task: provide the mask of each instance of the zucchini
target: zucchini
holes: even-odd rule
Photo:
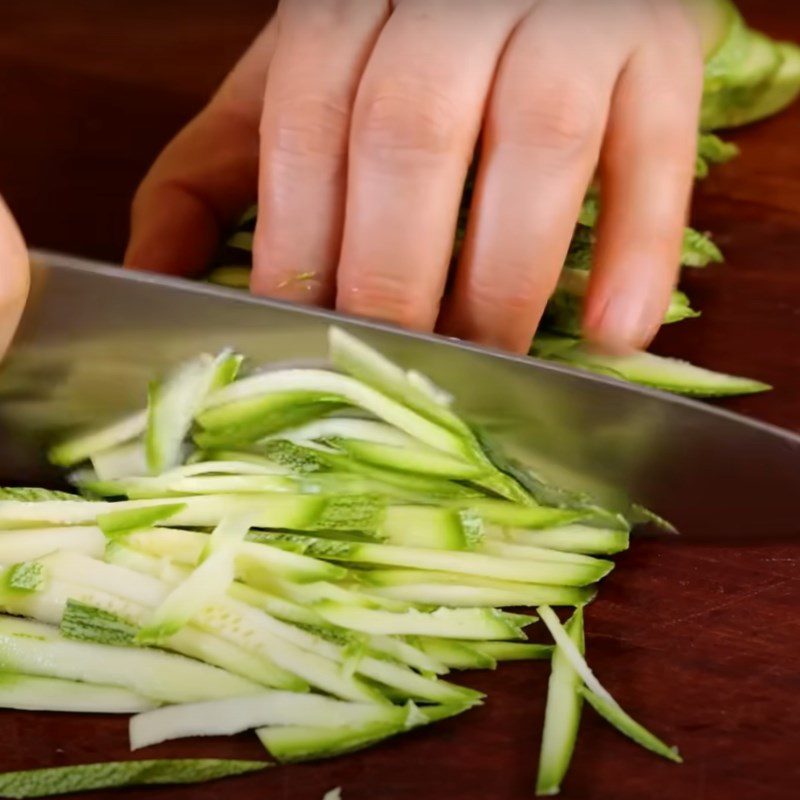
[[[381,655],[387,656],[412,668],[423,673],[428,673],[436,675],[443,675],[448,673],[448,666],[416,644],[417,637],[410,637],[405,640],[394,636],[372,635],[366,642],[369,652]]]
[[[337,663],[328,657],[329,653],[313,646],[306,649],[295,643],[298,638],[305,643],[304,631],[279,621],[258,610],[236,601],[226,599],[201,611],[194,620],[196,625],[229,641],[244,649],[268,658],[283,669],[299,677],[310,685],[341,699],[365,702],[381,702],[381,696],[356,677],[343,674]],[[295,641],[286,637],[297,630]],[[306,634],[312,639],[319,638]]]
[[[403,447],[418,447],[416,441],[408,435],[387,424],[376,420],[348,417],[327,417],[310,422],[296,428],[283,431],[280,435],[267,437],[267,441],[282,439],[300,445],[306,445],[316,442],[326,442],[340,439]]]
[[[430,612],[423,612],[413,609],[403,613],[396,613],[337,603],[330,601],[324,601],[316,604],[315,609],[323,618],[340,627],[371,634],[388,635],[422,635],[443,638],[478,639],[524,639],[523,626],[536,622],[536,618],[518,614],[511,614],[487,608],[465,608],[457,609],[439,608]]]
[[[69,640],[57,633],[48,633],[46,638],[39,638],[40,626],[32,627],[32,633],[7,632],[0,617],[0,670],[38,676],[117,687],[160,702],[188,702],[256,693],[259,689],[256,684],[212,666],[175,654],[151,650],[118,647]]]
[[[102,558],[106,543],[106,538],[100,528],[92,525],[65,528],[31,528],[19,531],[0,531],[0,563],[12,564],[18,561],[28,561],[39,558],[57,550],[69,550],[96,558]]]
[[[474,454],[463,438],[435,423],[366,385],[352,378],[323,370],[296,369],[292,370],[280,370],[258,374],[240,380],[215,393],[208,399],[207,408],[211,409],[267,396],[276,392],[299,391],[317,392],[328,397],[339,397],[349,404],[367,411],[427,445],[451,455],[470,458]],[[246,406],[235,405],[228,409],[233,419],[240,414],[251,413]]]
[[[633,719],[615,702],[599,695],[586,687],[580,687],[580,693],[598,713],[619,731],[644,748],[676,763],[682,763],[683,759],[676,748],[667,745]]]
[[[141,712],[153,708],[156,704],[153,700],[117,686],[105,686],[57,678],[36,676],[5,671],[0,672],[0,708],[47,711],[112,714]]]
[[[309,536],[307,553],[318,558],[361,564],[383,566],[408,567],[423,570],[440,571],[526,583],[547,584],[558,586],[585,586],[604,577],[611,570],[601,562],[597,566],[556,562],[512,561],[478,553],[458,551],[446,551],[357,542],[333,541]]]
[[[264,642],[272,647],[271,656],[277,663],[305,678],[309,683],[345,700],[381,702],[383,698],[380,694],[370,691],[362,681],[342,673],[338,666],[347,660],[347,654],[341,645],[322,637],[323,631],[313,632],[282,622],[236,601],[226,600],[198,614],[197,625],[225,636],[245,637],[252,643]],[[357,662],[356,673],[406,693],[406,697],[434,702],[472,701],[482,695],[465,688],[419,675],[403,665],[365,655]],[[291,665],[290,656],[297,667]]]
[[[48,452],[48,458],[53,464],[64,467],[73,466],[101,452],[107,451],[129,442],[144,434],[147,426],[147,412],[137,412],[111,425],[69,438],[51,448]]]
[[[576,524],[535,531],[516,529],[504,529],[498,535],[518,545],[591,555],[609,555],[628,550],[630,535],[628,531],[592,527],[584,525]]]
[[[584,696],[580,692],[582,680],[559,645],[553,652],[544,721],[536,786],[536,795],[551,795],[558,794],[572,757],[578,732]],[[584,640],[583,610],[578,608],[563,628],[569,639],[582,655],[585,649]]]
[[[505,526],[529,529],[547,528],[570,523],[591,516],[591,510],[577,510],[548,507],[533,504],[525,505],[492,498],[457,499],[453,505],[470,512],[488,523]]]
[[[621,732],[640,745],[669,760],[680,763],[682,760],[676,748],[668,746],[629,716],[619,705],[597,679],[585,660],[580,650],[561,624],[554,612],[549,607],[541,606],[538,611],[542,620],[548,628],[556,643],[557,648],[580,678],[584,685],[578,689],[582,696],[609,722]]]
[[[592,352],[576,340],[539,334],[534,341],[532,353],[533,355],[648,386],[681,394],[699,397],[719,397],[763,392],[772,388],[767,384],[753,380],[710,371],[677,359],[663,357],[645,352],[638,352],[631,355],[613,356]]]
[[[499,661],[540,660],[550,659],[554,650],[553,646],[526,642],[501,642],[487,641],[473,643],[474,647],[481,653],[489,656]]]
[[[544,603],[563,606],[583,605],[592,599],[595,590],[588,588],[534,584],[483,577],[479,574],[467,575],[444,572],[409,569],[375,569],[357,573],[360,580],[370,587],[369,592],[380,597],[415,603],[457,607],[472,607],[535,606]]]
[[[184,495],[204,495],[202,494],[296,492],[300,490],[301,485],[296,479],[280,475],[204,475],[197,477],[166,478],[162,477],[151,478],[145,477],[103,482],[82,482],[82,488],[102,497],[126,497],[133,500],[140,499],[173,497]]]
[[[384,519],[378,531],[378,536],[387,543],[413,547],[432,548],[447,550],[463,550],[468,548],[469,544],[462,518],[458,511],[454,509],[425,506],[412,506],[393,506],[387,509]]]
[[[179,464],[183,443],[192,425],[195,415],[199,412],[208,393],[229,384],[235,378],[241,363],[241,357],[225,352],[216,357],[205,354],[182,365],[163,381],[151,385],[148,397],[147,426],[145,437],[146,462],[150,472],[157,475]]]
[[[451,409],[452,397],[416,371],[405,371],[377,351],[340,328],[331,327],[328,334],[329,354],[333,366],[352,376],[436,423],[464,437],[470,437],[469,429]]]
[[[106,450],[102,450],[91,455],[91,463],[98,480],[103,481],[115,480],[119,478],[127,478],[134,476],[146,475],[148,471],[145,448],[143,442],[137,440]]]
[[[145,627],[140,630],[136,638],[138,643],[155,643],[172,635],[185,626],[197,612],[228,592],[235,579],[235,560],[239,545],[251,527],[247,518],[228,517],[223,519],[211,534],[205,550],[206,556],[195,570],[175,587],[156,609]]]
[[[198,422],[204,429],[195,433],[194,442],[202,448],[215,448],[236,446],[256,442],[339,410],[345,405],[342,397],[304,390],[280,392],[255,397],[209,409],[198,416]]]
[[[381,722],[364,725],[329,728],[297,726],[284,726],[260,728],[256,732],[263,745],[275,759],[282,763],[291,763],[339,756],[365,748],[387,738],[423,725],[460,714],[469,709],[471,705],[454,703],[420,708],[411,705],[406,720],[400,724],[389,724]]]
[[[613,562],[586,555],[573,552],[540,547],[525,544],[513,543],[495,540],[487,540],[481,544],[479,550],[488,554],[512,560],[521,559],[562,563],[577,564],[591,567],[608,568],[613,567]]]
[[[424,449],[418,446],[411,447],[356,440],[334,439],[335,445],[345,451],[348,455],[356,460],[384,468],[409,473],[460,480],[478,480],[489,472],[488,466],[468,462],[442,453],[432,449]]]
[[[781,42],[774,45],[781,60],[777,71],[765,84],[761,85],[751,98],[749,105],[736,109],[734,114],[729,108],[723,119],[717,119],[720,127],[726,127],[749,124],[773,115],[793,103],[800,94],[800,47],[792,42]]]
[[[172,739],[201,736],[230,735],[256,728],[268,726],[297,725],[336,728],[344,725],[357,726],[379,723],[390,724],[402,724],[408,714],[407,710],[399,707],[366,703],[343,702],[317,695],[273,691],[245,697],[180,705],[174,705],[139,714],[131,718],[129,726],[131,749],[135,750]]]
[[[13,798],[38,798],[84,791],[148,785],[163,785],[194,784],[259,771],[270,765],[266,762],[217,759],[166,759],[97,763],[0,773],[0,797]]]
[[[270,576],[278,576],[302,582],[322,580],[336,580],[347,576],[347,570],[339,566],[295,552],[261,543],[246,541],[238,549],[236,560],[236,577],[246,577],[249,583],[263,573],[269,581]],[[132,533],[124,538],[125,543],[150,555],[167,558],[183,565],[193,566],[198,562],[207,543],[208,535],[195,531],[161,528]]]
[[[432,637],[419,637],[418,641],[423,650],[432,657],[437,659],[451,668],[458,669],[495,669],[498,661],[490,654],[479,649],[478,642],[467,642],[451,639],[444,639]]]

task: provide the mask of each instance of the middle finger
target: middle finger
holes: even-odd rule
[[[416,329],[431,330],[434,326],[450,260],[459,205],[468,168],[479,131],[483,109],[500,51],[529,3],[524,0],[475,0],[467,4],[457,0],[403,0],[387,23],[371,57],[360,86],[353,115],[344,235],[338,277],[337,308],[348,313],[379,318]]]

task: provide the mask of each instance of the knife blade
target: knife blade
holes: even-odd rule
[[[32,293],[15,342],[0,373],[0,483],[51,486],[60,476],[44,462],[44,446],[67,430],[104,421],[143,405],[147,383],[154,375],[199,352],[234,348],[256,363],[319,364],[325,357],[328,328],[335,324],[355,334],[403,366],[422,372],[456,397],[456,409],[487,432],[493,441],[551,481],[593,495],[606,504],[619,508],[633,499],[670,520],[688,541],[757,541],[791,538],[800,533],[794,501],[800,488],[800,436],[688,399],[526,357],[513,356],[453,340],[402,331],[380,323],[254,297],[239,291],[157,275],[133,272],[56,253],[32,252]]]

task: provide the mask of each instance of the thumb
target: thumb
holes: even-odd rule
[[[23,311],[29,288],[30,270],[28,252],[21,234],[8,208],[0,197],[0,357],[4,354],[11,342]]]

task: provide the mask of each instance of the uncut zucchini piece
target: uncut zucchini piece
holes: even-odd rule
[[[682,759],[677,749],[667,745],[630,717],[618,704],[598,680],[588,665],[583,655],[568,634],[551,608],[542,606],[537,609],[542,620],[548,628],[555,641],[557,647],[580,677],[583,686],[579,690],[584,698],[609,722],[622,733],[647,749],[669,760],[680,763]]]
[[[289,726],[259,728],[256,732],[261,742],[273,757],[283,764],[340,756],[365,748],[397,734],[460,714],[469,709],[472,705],[453,703],[418,708],[412,705],[404,724],[373,723],[369,725],[347,726],[332,728]]]
[[[717,120],[722,128],[749,124],[766,118],[779,112],[793,103],[800,93],[800,46],[791,42],[781,42],[774,45],[780,57],[780,65],[774,75],[753,94],[747,105],[734,110],[728,109],[723,118]]]
[[[534,340],[532,355],[601,373],[640,384],[681,394],[699,397],[724,397],[762,392],[771,389],[769,385],[755,380],[718,373],[695,366],[687,362],[643,352],[622,356],[612,356],[590,352],[579,340],[540,335]]]
[[[734,31],[735,44],[743,51],[739,60],[730,62],[726,71],[715,80],[713,87],[706,81],[701,114],[701,129],[710,130],[741,125],[748,121],[748,110],[757,100],[759,93],[777,77],[782,61],[780,51],[774,42],[762,34],[744,26],[744,30]]]
[[[552,657],[537,777],[536,795],[553,795],[558,793],[562,782],[568,770],[577,737],[584,696],[579,692],[583,682],[560,647],[555,647]],[[581,654],[585,651],[584,638],[583,609],[578,607],[564,627],[566,634]]]
[[[11,672],[5,670],[0,673],[0,708],[47,711],[110,714],[143,712],[153,708],[158,704],[154,700],[116,686],[107,686],[57,678],[36,676]]]
[[[319,695],[282,692],[265,692],[256,695],[230,700],[173,705],[139,714],[130,720],[129,727],[131,749],[135,750],[168,740],[199,736],[230,735],[261,727],[295,725],[334,728],[346,725],[353,726],[377,724],[402,725],[409,714],[406,708],[377,704],[343,702]]]
[[[535,622],[537,618],[519,614],[510,614],[491,608],[467,608],[457,609],[439,608],[429,612],[412,609],[406,612],[396,613],[327,601],[316,604],[315,609],[323,618],[340,627],[365,633],[381,635],[421,635],[448,638],[483,640],[525,639],[524,626]]]

